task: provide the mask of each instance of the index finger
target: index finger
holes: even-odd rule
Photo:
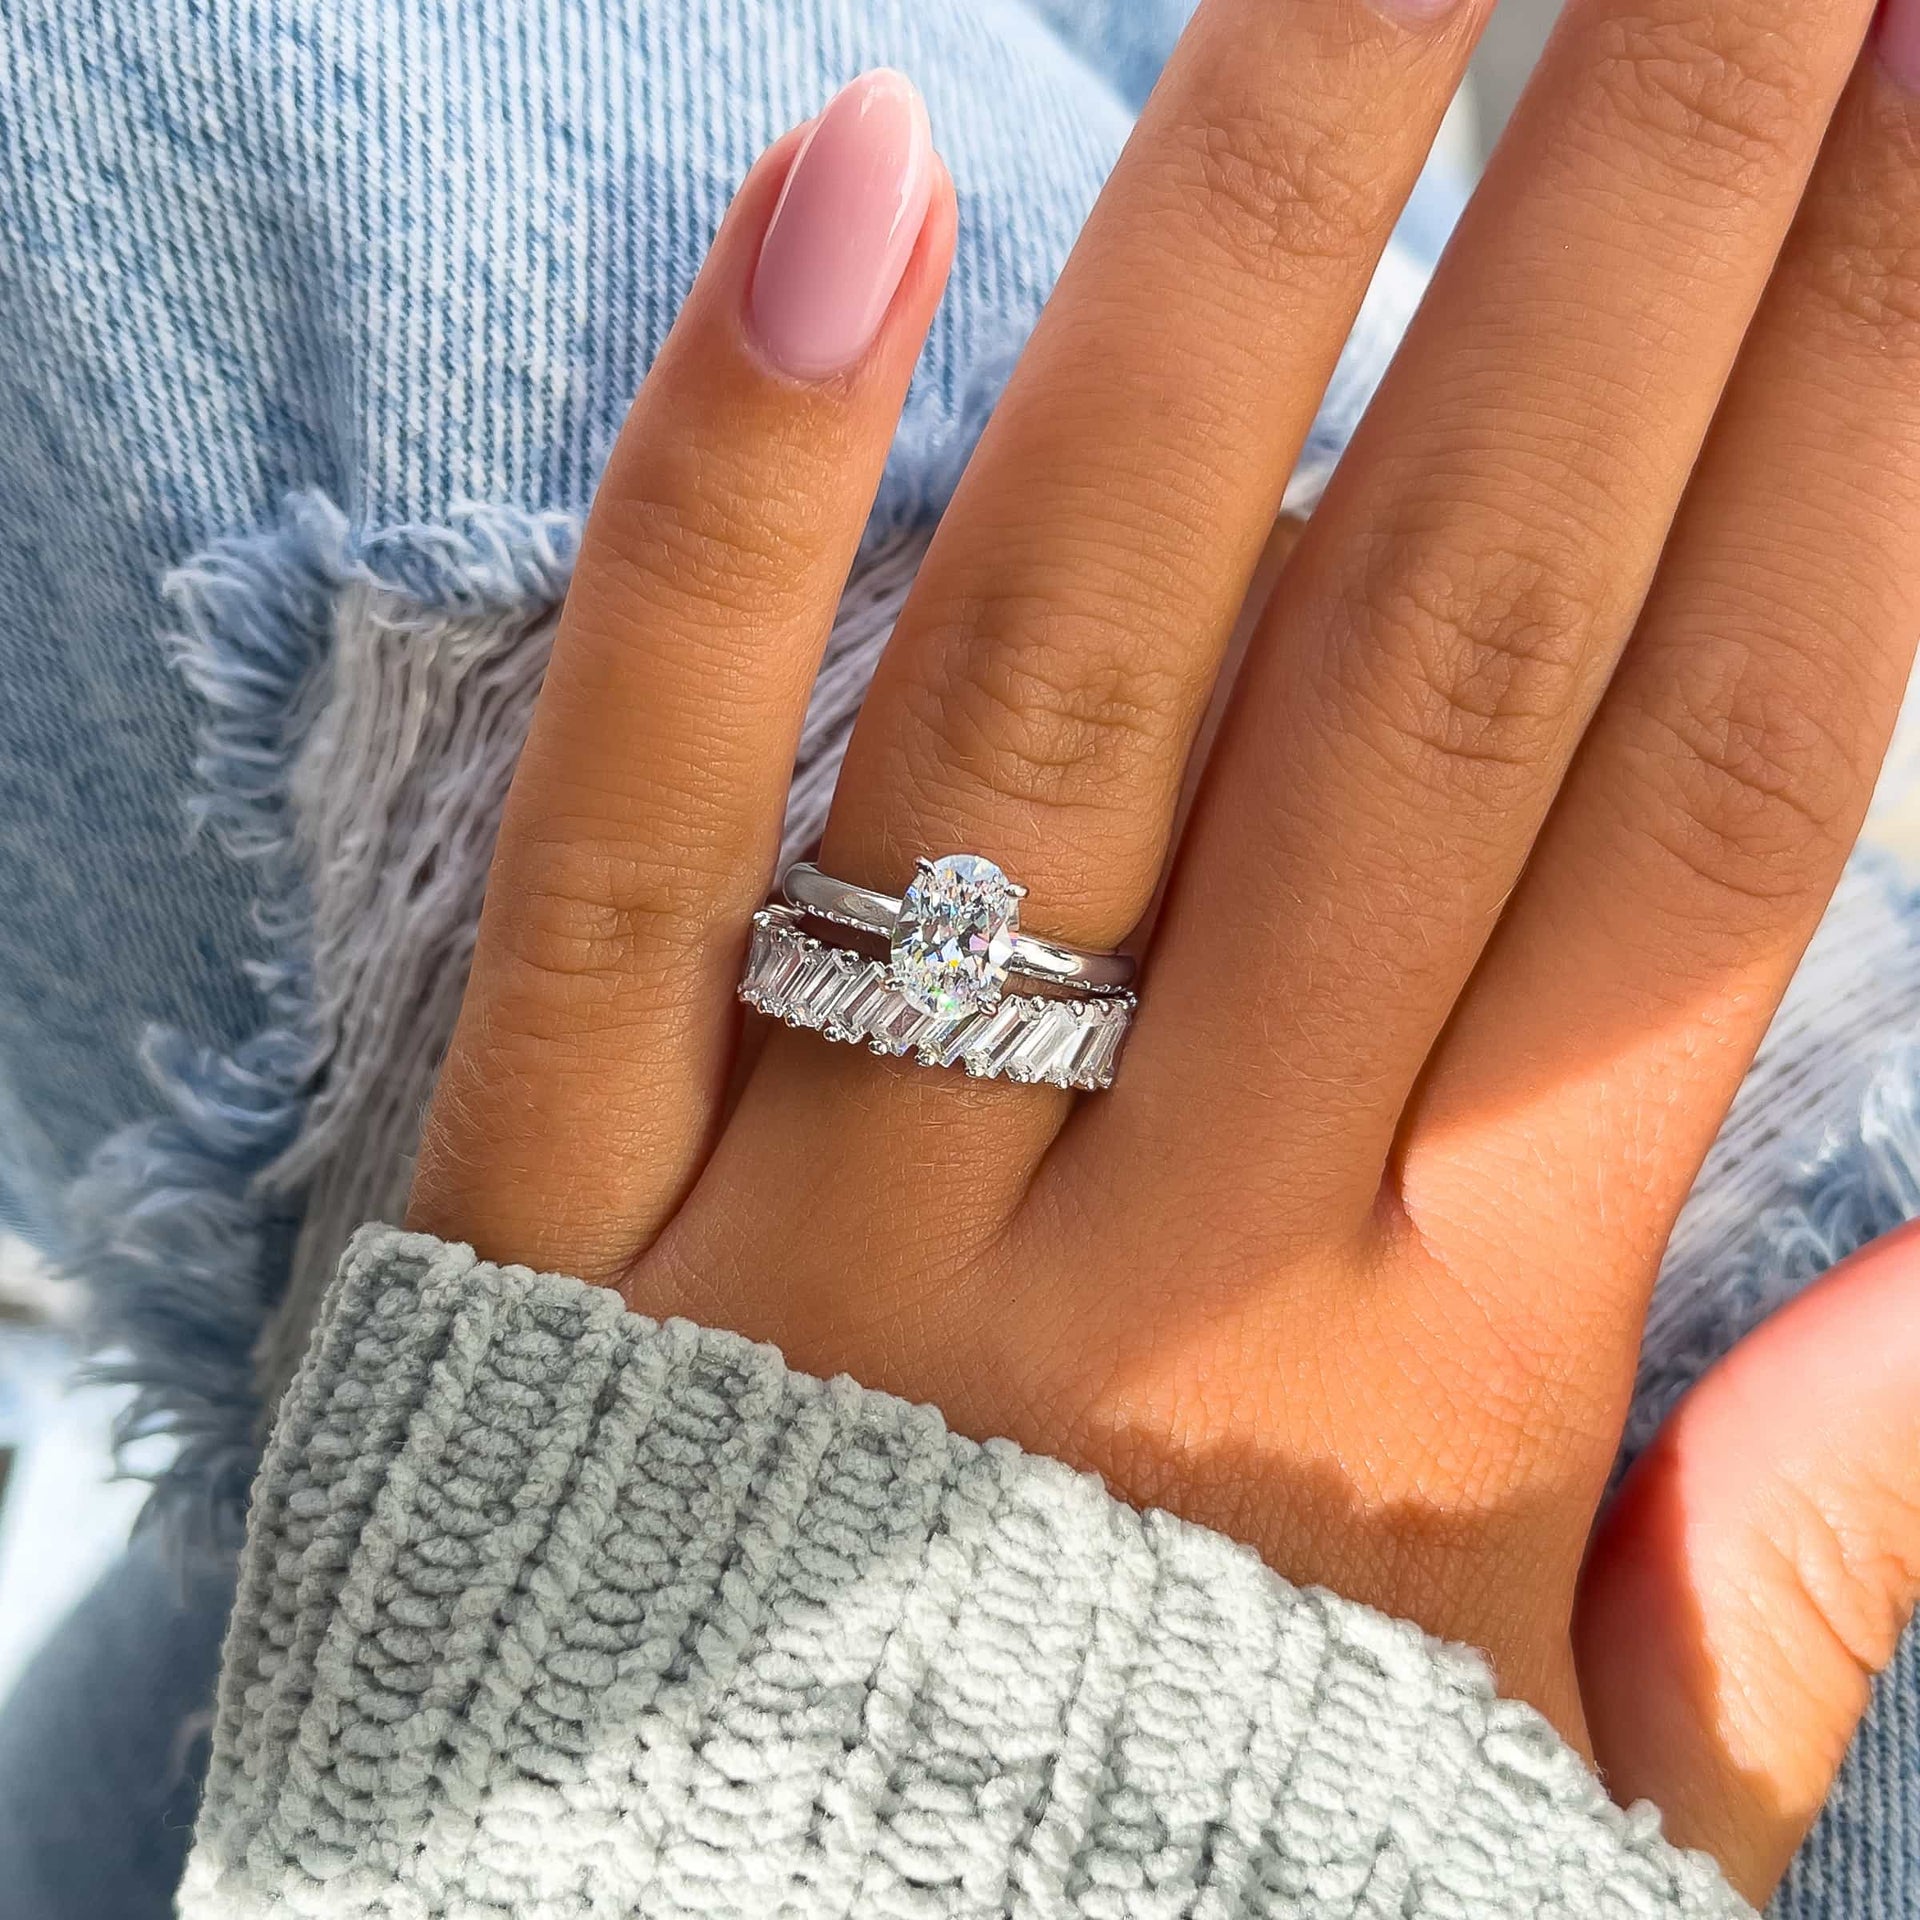
[[[495,1257],[612,1281],[666,1218],[695,1175],[717,1116],[738,1021],[733,995],[748,919],[767,889],[803,712],[953,248],[952,187],[933,155],[923,105],[904,77],[881,71],[850,84],[815,123],[775,145],[748,178],[632,410],[598,491],[539,704],[502,824],[467,995],[429,1118],[409,1220]]]

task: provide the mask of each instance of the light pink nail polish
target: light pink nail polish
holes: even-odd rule
[[[1882,64],[1894,80],[1907,89],[1920,92],[1920,0],[1882,0],[1876,23],[1879,55]]]
[[[928,209],[933,176],[932,144],[925,106],[917,89],[902,74],[881,68],[850,82],[825,109],[794,160],[763,240],[748,301],[751,328],[769,359],[782,371],[802,379],[824,378],[854,363],[873,340],[899,285]]]

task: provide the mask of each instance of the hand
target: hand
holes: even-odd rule
[[[412,1224],[619,1288],[636,1310],[721,1324],[1103,1475],[1118,1492],[1240,1536],[1276,1567],[1488,1649],[1499,1674],[1759,1895],[1798,1841],[1920,1573],[1920,1356],[1912,1243],[1827,1284],[1700,1390],[1590,1547],[1661,1245],[1856,834],[1920,621],[1920,71],[1900,0],[1862,58],[1870,0],[1574,0],[1374,407],[1266,601],[1185,818],[1182,782],[1295,456],[1380,248],[1468,56],[1476,9],[1353,0],[1208,0],[1117,167],[931,549],[860,717],[820,856],[828,871],[898,891],[916,854],[977,849],[1028,884],[1031,929],[1091,947],[1143,931],[1143,1008],[1115,1091],[1087,1099],[934,1071],[782,1031],[745,1059],[734,995],[749,916],[767,891],[802,707],[953,244],[954,200],[909,91],[871,79],[769,154],[746,183],[609,464],[503,830],[467,1000],[426,1131]],[[1791,1348],[1821,1387],[1765,1396]]]

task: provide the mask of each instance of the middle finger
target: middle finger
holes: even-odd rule
[[[899,886],[917,856],[969,848],[995,858],[1031,889],[1035,930],[1089,944],[1117,942],[1142,914],[1159,875],[1188,747],[1303,438],[1388,235],[1457,82],[1478,21],[1476,0],[1207,0],[1176,51],[1068,264],[934,542],[873,685],[842,772],[822,859],[835,873],[872,885]]]

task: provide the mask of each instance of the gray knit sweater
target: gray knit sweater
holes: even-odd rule
[[[261,1469],[220,1696],[214,1764],[180,1910],[187,1920],[265,1916],[727,1916],[727,1920],[1097,1916],[1406,1920],[1637,1920],[1748,1914],[1707,1859],[1668,1848],[1650,1808],[1623,1813],[1534,1711],[1496,1697],[1480,1660],[1352,1603],[1287,1586],[1240,1546],[1162,1514],[1134,1512],[1059,1464],[954,1437],[933,1410],[788,1371],[775,1351],[726,1334],[631,1316],[611,1293],[482,1261],[433,1239],[368,1228],[351,1249]]]

